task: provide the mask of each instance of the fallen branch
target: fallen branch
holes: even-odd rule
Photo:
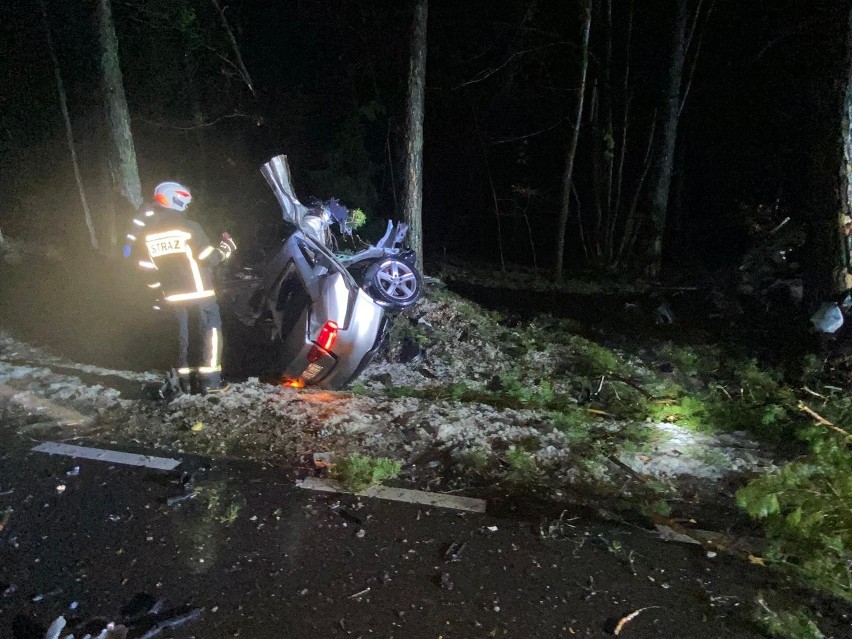
[[[806,392],[812,395],[821,399],[825,400],[826,398],[825,396],[816,392],[812,390],[806,386],[804,386],[803,389]]]
[[[598,409],[588,408],[584,409],[589,413],[595,415],[607,417],[613,417],[613,415],[612,414],[605,411]]]
[[[641,387],[638,383],[630,379],[616,373],[611,372],[607,373],[615,380],[620,382],[633,388],[639,392],[647,399],[652,400],[656,399],[652,394],[645,389]]]
[[[637,617],[638,615],[647,610],[655,608],[660,608],[660,606],[648,606],[634,611],[631,613],[623,617],[619,620],[612,633],[614,635],[618,636],[623,629],[625,625]]]
[[[798,405],[799,410],[811,416],[819,425],[823,425],[852,440],[852,434],[834,424],[817,413],[812,409],[800,401]]]
[[[610,461],[623,470],[630,476],[639,481],[645,484],[649,483],[649,478],[637,472],[628,465],[624,463],[618,459],[613,455],[607,455],[607,457]]]

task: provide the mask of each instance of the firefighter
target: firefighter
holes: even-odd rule
[[[187,188],[176,182],[163,182],[155,187],[153,205],[143,207],[133,222],[134,227],[127,237],[124,256],[129,256],[132,245],[141,240],[144,245],[138,264],[139,268],[151,274],[150,288],[159,290],[164,304],[172,308],[177,318],[179,335],[179,353],[176,371],[180,388],[184,392],[198,391],[203,394],[222,391],[228,388],[221,375],[222,334],[220,313],[213,284],[212,268],[228,259],[236,247],[229,235],[223,233],[223,241],[214,246],[198,223],[187,218],[186,209],[193,197]]]

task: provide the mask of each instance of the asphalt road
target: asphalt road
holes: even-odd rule
[[[0,637],[42,637],[49,622],[65,613],[71,629],[92,618],[132,622],[131,637],[141,635],[151,626],[203,607],[199,616],[168,630],[161,636],[274,638],[311,636],[443,638],[492,637],[610,637],[618,620],[637,609],[649,607],[623,626],[619,636],[630,637],[760,637],[744,625],[741,614],[756,588],[771,587],[765,570],[723,556],[709,557],[701,547],[661,541],[645,530],[584,521],[546,522],[554,534],[542,537],[538,523],[336,494],[318,493],[295,488],[291,471],[230,462],[187,459],[172,472],[30,452],[32,442],[12,441],[0,461],[0,512],[8,512],[0,538]],[[144,614],[156,601],[159,614]],[[195,494],[170,505],[168,499]]]

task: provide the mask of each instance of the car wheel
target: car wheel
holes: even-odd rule
[[[404,308],[413,304],[420,298],[423,287],[422,277],[418,270],[412,265],[400,260],[391,258],[383,260],[373,265],[366,271],[365,278],[366,286],[370,295],[379,302],[400,308]]]

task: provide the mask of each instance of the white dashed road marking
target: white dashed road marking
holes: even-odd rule
[[[116,451],[49,442],[45,442],[36,446],[32,450],[37,452],[74,457],[119,464],[144,467],[162,470],[171,470],[177,467],[182,461],[174,459]]]

